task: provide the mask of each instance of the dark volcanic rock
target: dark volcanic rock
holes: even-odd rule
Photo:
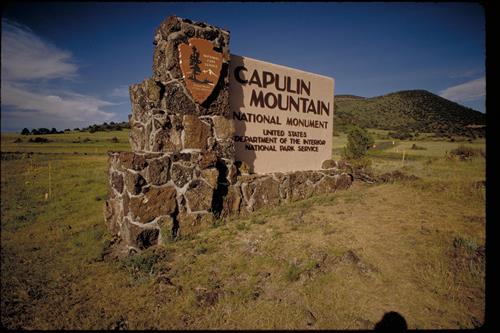
[[[211,136],[211,131],[210,126],[201,121],[197,116],[189,115],[185,115],[183,119],[184,131],[184,142],[183,147],[186,149],[197,149],[206,150],[209,136]]]
[[[214,116],[213,118],[214,128],[215,134],[218,139],[227,139],[232,138],[235,132],[235,129],[234,122],[230,119],[220,116]]]
[[[131,129],[129,133],[129,141],[134,151],[142,151],[146,149],[146,138],[150,134],[146,132],[146,128],[140,123],[134,123],[131,127]]]
[[[200,160],[198,163],[200,169],[204,169],[208,168],[213,167],[216,165],[218,159],[216,154],[212,151],[210,152],[208,152],[201,155],[201,159]]]
[[[228,216],[233,214],[237,214],[239,212],[242,199],[241,191],[240,187],[234,186],[229,186],[227,195],[224,199],[223,205],[222,216]]]
[[[118,199],[108,199],[105,203],[104,210],[105,220],[108,228],[113,234],[117,234],[120,229],[120,222],[123,217],[123,213],[122,208]]]
[[[278,205],[280,201],[279,184],[277,181],[270,177],[269,177],[262,180],[255,188],[253,196],[254,202],[254,209],[256,210],[260,209],[264,207],[272,207]]]
[[[121,165],[123,169],[131,169],[136,171],[140,171],[146,167],[147,163],[143,155],[137,154],[133,152],[121,152],[119,156],[119,160]]]
[[[116,172],[113,172],[111,175],[111,183],[113,188],[114,188],[121,194],[123,191],[124,182],[123,177],[122,175]]]
[[[129,208],[133,218],[142,223],[147,223],[162,215],[169,215],[174,213],[177,205],[176,196],[176,189],[172,185],[160,188],[151,188],[147,193],[142,196],[130,198]]]
[[[337,165],[336,161],[330,159],[328,160],[323,161],[322,165],[322,169],[328,169],[337,167]]]
[[[162,185],[169,181],[170,177],[170,160],[168,156],[164,157],[150,160],[148,169],[147,174],[148,183],[155,185]]]
[[[176,186],[181,187],[182,187],[186,184],[192,179],[193,175],[193,166],[183,165],[179,163],[173,163],[171,167],[171,178]]]
[[[141,193],[143,186],[147,185],[146,184],[146,181],[140,174],[129,171],[125,173],[125,186],[128,192],[133,195],[137,195],[137,194]]]
[[[178,131],[170,129],[160,129],[155,135],[153,141],[152,151],[159,152],[177,152],[182,150],[181,133]]]
[[[212,202],[213,190],[205,181],[198,179],[194,179],[189,185],[186,191],[185,195],[188,205],[192,211],[197,211],[210,210]]]
[[[337,189],[346,189],[350,187],[352,183],[352,176],[346,173],[342,173],[340,176],[339,174],[337,180],[336,185]]]
[[[197,113],[195,104],[186,94],[184,89],[179,82],[173,82],[165,85],[165,91],[162,102],[167,110],[173,111],[179,114],[189,114],[193,115]]]

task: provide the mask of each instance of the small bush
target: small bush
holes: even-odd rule
[[[413,136],[409,131],[405,130],[400,130],[396,132],[390,132],[389,135],[392,138],[402,140],[409,140],[413,139]]]
[[[395,170],[395,171],[385,173],[378,176],[379,181],[386,183],[398,181],[412,181],[419,180],[419,177],[418,177],[414,175],[408,175],[404,173],[399,170]]]
[[[371,135],[364,129],[358,126],[352,126],[349,130],[347,136],[348,141],[347,145],[344,149],[343,154],[344,159],[350,160],[363,158],[366,154],[369,148],[373,146],[374,141]]]
[[[236,229],[241,231],[245,230],[249,230],[249,228],[247,224],[243,223],[237,223],[236,225]]]
[[[213,227],[211,228],[217,228],[225,224],[225,220],[220,218],[219,218],[215,220],[211,226]]]
[[[109,140],[113,143],[118,143],[119,141],[117,137],[116,136],[112,138]]]
[[[465,238],[459,236],[454,238],[453,243],[454,248],[464,248],[467,252],[474,253],[479,247],[475,241],[471,239]]]
[[[30,137],[29,142],[40,143],[45,143],[50,142],[50,140],[46,138],[40,137],[34,137],[36,138],[31,138]]]
[[[484,278],[485,264],[485,246],[480,246],[472,239],[461,237],[459,236],[454,238],[451,252],[452,262],[452,268],[456,274],[466,274],[470,276],[475,280]]]
[[[468,160],[474,157],[481,156],[481,157],[485,157],[485,151],[481,149],[477,149],[461,145],[459,147],[450,151],[450,155],[453,157],[454,156],[458,157],[461,160]]]
[[[250,222],[253,224],[265,224],[266,222],[267,221],[263,218],[258,217],[254,216],[255,217],[252,217]]]
[[[362,158],[349,160],[349,163],[353,170],[368,171],[369,171],[372,164],[372,162],[369,158],[365,157]]]
[[[196,254],[198,255],[207,253],[209,249],[206,244],[199,244],[195,249]]]
[[[289,263],[286,268],[285,274],[285,278],[289,281],[294,282],[292,281],[296,281],[299,279],[302,272],[302,270],[297,264],[293,263]]]
[[[421,146],[419,146],[415,144],[414,143],[411,147],[412,150],[426,150],[426,148]]]
[[[107,194],[99,194],[101,195],[96,195],[95,197],[95,201],[100,201],[104,200],[107,196]]]
[[[167,261],[171,259],[172,255],[166,248],[158,246],[154,246],[147,249],[141,253],[127,257],[122,263],[123,267],[130,269],[133,273],[152,274],[155,270],[155,265],[163,261]]]

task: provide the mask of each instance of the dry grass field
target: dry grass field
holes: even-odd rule
[[[411,329],[471,328],[483,325],[485,309],[485,157],[478,155],[465,162],[448,154],[460,145],[485,150],[485,140],[463,143],[439,141],[397,141],[377,140],[378,147],[369,153],[376,173],[398,170],[419,177],[413,180],[396,179],[383,183],[369,184],[357,181],[350,189],[266,209],[245,217],[218,221],[212,228],[190,238],[172,240],[121,261],[104,260],[103,252],[111,240],[104,225],[103,206],[106,195],[106,150],[129,150],[127,131],[107,133],[75,133],[45,136],[55,141],[47,143],[28,143],[27,136],[1,134],[1,324],[8,329],[326,329],[372,329],[387,311],[395,311],[402,315]],[[334,157],[338,158],[346,136],[334,137]],[[424,148],[419,150],[410,149],[414,143]],[[12,142],[21,136],[24,142]],[[18,151],[26,154],[6,154]],[[118,142],[110,142],[116,135]]]

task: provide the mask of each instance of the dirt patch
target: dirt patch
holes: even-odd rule
[[[379,182],[386,183],[390,183],[398,181],[410,181],[419,180],[420,178],[414,175],[409,175],[402,172],[398,170],[395,170],[395,171],[384,173],[376,177]]]
[[[377,269],[373,266],[365,262],[352,250],[347,250],[339,259],[340,263],[349,264],[354,266],[363,274],[368,274],[377,272]]]
[[[195,288],[195,294],[196,304],[200,307],[214,306],[217,302],[219,298],[219,292],[216,290],[208,290],[205,288],[197,287],[199,288]]]

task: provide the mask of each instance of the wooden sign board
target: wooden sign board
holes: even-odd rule
[[[235,136],[236,159],[247,163],[254,173],[265,173],[320,169],[323,161],[331,158],[332,148],[334,93],[334,80],[331,78],[241,56],[231,55],[230,70],[230,104],[236,131]]]

